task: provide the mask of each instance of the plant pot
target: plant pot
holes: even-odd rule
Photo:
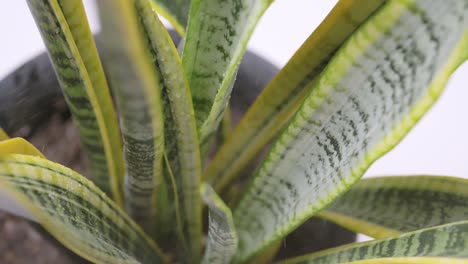
[[[38,56],[16,70],[0,82],[0,126],[10,135],[24,137],[31,142],[50,159],[73,169],[84,175],[89,176],[85,155],[81,151],[78,132],[73,125],[71,118],[47,55],[45,53]],[[67,250],[42,230],[36,231],[33,224],[1,211],[0,216],[0,263],[81,263],[86,262]],[[285,239],[278,253],[277,258],[282,258],[311,252],[355,241],[355,234],[342,228],[323,220],[312,218]],[[240,66],[230,103],[233,124],[239,120],[261,91],[278,71],[276,67],[251,52],[247,52]],[[180,38],[174,32],[170,32],[177,44]],[[18,239],[17,235],[21,235],[22,239]],[[250,169],[256,168],[254,164]]]

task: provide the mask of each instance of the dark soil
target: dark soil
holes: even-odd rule
[[[72,258],[59,247],[54,241],[47,239],[40,233],[27,221],[4,212],[0,211],[0,263],[9,264],[27,264],[34,263],[38,264],[61,263],[66,264],[73,263]]]

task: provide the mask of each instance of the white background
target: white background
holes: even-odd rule
[[[468,81],[468,66],[466,62],[453,76],[441,98],[433,108],[401,143],[391,152],[373,165],[366,175],[415,174],[437,174],[464,177],[468,177],[468,92],[466,88]],[[294,52],[327,14],[337,1],[287,0],[276,0],[264,16],[252,38],[249,47],[279,66],[284,65]],[[25,2],[18,0],[2,0],[0,4],[0,79],[19,65],[44,49],[42,42]],[[90,19],[94,31],[98,28],[95,16],[96,12],[92,7],[92,1],[85,1],[90,13]]]

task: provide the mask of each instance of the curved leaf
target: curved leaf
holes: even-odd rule
[[[26,208],[29,212],[40,223],[58,240],[79,255],[93,262],[100,263],[160,263],[165,262],[165,258],[158,248],[126,214],[101,191],[85,178],[65,167],[41,158],[16,154],[0,154],[0,190]]]
[[[2,141],[8,139],[9,139],[9,138],[6,132],[0,127],[0,141]]]
[[[236,0],[232,1],[216,0],[193,0],[191,6],[188,25],[183,52],[183,64],[192,92],[195,111],[202,153],[204,153],[211,137],[215,132],[226,108],[240,60],[246,49],[247,43],[257,22],[272,0]]]
[[[187,24],[188,17],[191,1],[192,0],[151,0],[153,5],[154,9],[166,19],[167,19],[178,33],[182,36],[184,35]]]
[[[207,247],[203,258],[202,263],[209,264],[211,263],[216,264],[229,264],[237,249],[238,239],[235,230],[231,211],[224,203],[221,199],[208,184],[203,184],[201,187],[201,194],[205,203],[209,209],[209,223]]]
[[[122,204],[121,189],[124,171],[123,167],[121,138],[113,105],[107,84],[86,18],[82,2],[78,0],[52,0],[48,1],[34,0],[28,0],[28,4],[45,43],[56,72],[59,82],[75,121],[78,126],[82,143],[89,157],[92,177],[98,186],[116,200],[118,204]]]
[[[30,143],[22,138],[11,138],[13,139],[8,139],[1,141],[0,142],[0,155],[5,154],[20,154],[34,156],[42,158],[46,157],[35,147]]]
[[[283,237],[310,217],[325,207],[342,194],[361,177],[370,164],[398,143],[438,98],[450,75],[466,57],[468,44],[467,24],[468,4],[465,0],[442,1],[415,0],[411,1],[389,1],[361,27],[352,36],[337,53],[316,82],[310,94],[272,148],[235,211],[234,217],[240,241],[237,261],[243,261]]]
[[[125,198],[125,206],[130,215],[149,233],[154,233],[153,220],[156,214],[157,186],[161,186],[163,181],[163,172],[164,134],[160,80],[154,69],[149,50],[143,33],[140,29],[140,22],[134,6],[134,2],[121,0],[115,1],[97,1],[102,24],[103,48],[105,64],[108,70],[109,80],[112,85],[120,115],[121,126],[124,142],[124,150],[126,166],[126,173],[124,190]]]
[[[395,176],[364,179],[360,181],[345,194],[319,214],[319,216],[359,233],[363,233],[371,237],[380,238],[395,236],[402,233],[439,225],[460,221],[468,219],[468,180],[458,178],[435,176]]]
[[[11,154],[18,154],[34,156],[42,158],[45,158],[43,154],[35,147],[31,144],[25,140],[21,138],[15,138],[11,139],[7,139],[0,142],[0,155]],[[10,197],[5,193],[0,192],[0,209],[22,217],[32,221],[37,221],[34,216],[16,201]]]
[[[463,221],[404,234],[398,237],[361,243],[356,243],[315,253],[284,261],[279,263],[287,264],[356,263],[426,263],[430,264],[435,263],[468,263],[468,247],[466,246],[468,242],[468,221]]]
[[[206,179],[212,182],[217,192],[221,192],[258,153],[269,142],[276,136],[297,110],[304,99],[311,90],[317,78],[336,51],[352,33],[380,7],[386,1],[341,0],[284,67],[259,96],[252,106],[232,133],[231,139],[222,146],[208,166],[204,174]]]

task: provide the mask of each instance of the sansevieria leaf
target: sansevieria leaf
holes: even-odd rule
[[[156,11],[169,21],[176,31],[181,35],[185,35],[185,29],[187,25],[188,16],[190,8],[191,0],[151,0]]]
[[[82,143],[89,157],[92,176],[97,185],[116,200],[118,204],[122,204],[121,189],[124,172],[122,158],[122,148],[120,134],[114,109],[107,84],[86,18],[82,2],[78,0],[52,0],[48,1],[28,0],[28,4],[45,43],[56,72],[60,84],[72,114],[79,129]]]
[[[384,238],[398,235],[402,233],[439,225],[460,221],[468,219],[468,180],[457,178],[437,176],[395,176],[393,177],[382,177],[365,179],[360,181],[325,210],[320,212],[319,216],[343,226],[356,232],[377,238]]]
[[[11,154],[18,154],[34,156],[42,158],[45,158],[43,154],[35,147],[32,144],[21,138],[15,138],[11,139],[5,139],[2,141],[0,141],[0,155]],[[0,191],[0,209],[33,221],[37,221],[37,219],[21,205],[16,201],[10,197],[4,192]]]
[[[181,211],[174,214],[181,219],[175,223],[181,223],[181,241],[187,254],[193,261],[200,258],[201,244],[201,200],[198,192],[201,175],[201,164],[198,147],[199,145],[190,92],[177,51],[168,33],[152,9],[149,0],[136,0],[129,3],[122,1],[103,1],[99,4],[103,19],[103,34],[109,34],[104,38],[107,49],[107,62],[111,70],[111,81],[117,81],[116,86],[126,91],[121,96],[119,106],[129,107],[129,96],[137,96],[136,88],[140,87],[141,91],[133,107],[145,107],[135,114],[138,109],[124,109],[128,120],[138,124],[131,124],[130,130],[124,128],[124,136],[142,135],[142,148],[134,149],[139,158],[145,157],[144,150],[148,150],[149,144],[144,138],[151,134],[155,137],[153,169],[143,172],[149,176],[153,176],[158,189],[154,189],[156,197],[146,196],[149,200],[140,199],[134,208],[136,213],[140,212],[142,207],[153,208],[159,214],[152,213],[145,218],[148,224],[157,217],[171,215],[175,207]],[[165,137],[164,147],[171,173],[175,181],[175,189],[170,180],[163,181],[163,171],[159,160],[163,156],[162,143]],[[171,191],[177,192],[178,200],[170,201],[161,196]],[[135,180],[142,178],[141,164],[135,161]],[[168,226],[155,226],[157,234],[167,230],[171,231]],[[152,186],[149,181],[138,187],[148,189]],[[135,117],[138,113],[143,118],[154,117],[150,121]],[[166,204],[154,202],[158,199],[165,199]],[[138,129],[138,125],[144,126],[146,130]],[[132,64],[133,72],[127,69]],[[127,142],[129,146],[135,142]],[[177,201],[180,205],[174,206]],[[134,191],[137,195],[138,188]]]
[[[97,1],[102,25],[102,40],[105,64],[107,69],[111,86],[115,94],[120,116],[120,121],[123,136],[126,171],[124,191],[125,197],[125,206],[130,215],[149,233],[154,232],[154,224],[153,220],[156,216],[156,206],[157,194],[161,192],[156,189],[163,186],[163,173],[164,135],[160,79],[154,69],[151,54],[148,48],[133,1],[115,0]]]
[[[147,0],[135,0],[137,14],[140,19],[154,62],[154,70],[159,77],[162,93],[164,120],[165,148],[167,157],[171,172],[174,176],[180,211],[175,215],[180,215],[182,223],[181,227],[183,239],[187,244],[186,249],[191,262],[198,260],[201,251],[202,227],[201,199],[198,191],[201,177],[201,163],[197,131],[190,89],[183,70],[181,60],[169,34],[152,9]],[[173,202],[167,202],[164,208],[157,208],[166,212],[174,210]],[[160,229],[169,229],[163,225]]]
[[[414,0],[410,1],[388,1],[350,37],[335,55],[317,80],[308,96],[268,154],[234,213],[234,217],[239,238],[239,249],[235,260],[242,261],[248,259],[264,248],[283,237],[310,217],[328,205],[353,185],[374,161],[398,143],[430,107],[439,96],[452,72],[466,59],[468,51],[468,0],[441,1],[435,0]]]
[[[20,154],[34,156],[42,158],[46,157],[36,148],[33,145],[22,138],[13,138],[11,139],[6,139],[2,141],[0,141],[0,155],[5,154]]]
[[[159,249],[129,217],[112,201],[90,181],[69,169],[57,164],[38,157],[16,154],[0,154],[0,191],[20,204],[59,241],[84,258],[96,263],[165,263],[165,258]]]
[[[202,263],[209,264],[229,264],[237,249],[238,240],[233,221],[231,210],[224,203],[221,199],[208,184],[201,185],[201,194],[205,203],[209,209],[209,220],[208,241]]]
[[[211,137],[215,132],[222,117],[232,90],[232,84],[235,77],[240,60],[246,49],[247,43],[257,22],[272,0],[235,0],[231,1],[217,0],[192,0],[182,59],[186,75],[188,79],[192,93],[196,119],[199,132],[200,143],[202,147],[202,153],[204,153]]]
[[[6,132],[0,127],[0,141],[1,141],[5,140],[9,138]]]
[[[231,113],[231,109],[229,106],[225,109],[223,117],[220,123],[217,133],[216,142],[218,145],[222,145],[228,139],[232,132],[232,122]]]
[[[312,88],[317,78],[334,54],[350,35],[386,1],[380,0],[341,0],[284,67],[259,96],[233,132],[230,140],[223,145],[207,168],[205,174],[206,179],[213,183],[215,189],[219,192],[233,180],[239,173],[272,138],[276,136],[299,107]]]
[[[466,245],[468,242],[468,221],[458,222],[426,229],[416,231],[404,234],[398,237],[361,243],[356,243],[323,251],[281,262],[281,264],[308,264],[349,263],[371,263],[375,264],[386,263],[408,263],[429,264],[440,263],[444,264],[461,263],[468,263],[468,248]]]

